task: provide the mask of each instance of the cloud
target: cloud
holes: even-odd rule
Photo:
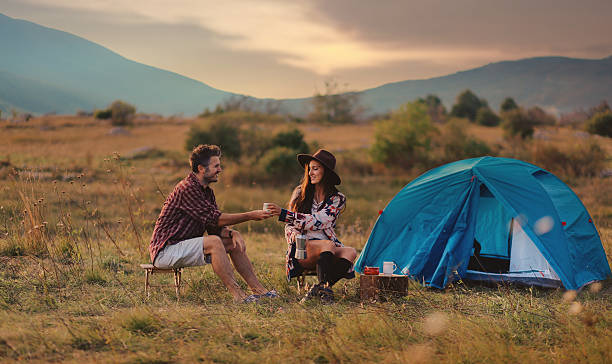
[[[387,1],[383,2],[346,0],[314,0],[315,15],[322,21],[346,30],[362,41],[402,49],[406,48],[448,50],[448,56],[453,57],[471,49],[492,50],[506,59],[535,55],[548,55],[559,50],[564,50],[563,55],[590,57],[608,56],[612,50],[612,40],[609,36],[612,31],[612,24],[609,20],[612,4],[609,0],[587,0],[580,2],[572,0],[524,0],[502,1],[469,0],[455,1],[434,0],[422,1]]]
[[[307,2],[288,2],[273,0],[261,0],[257,1],[239,0],[228,2],[184,0],[176,0],[171,2],[158,0],[137,0],[126,2],[119,0],[91,1],[49,0],[29,0],[31,2],[47,6],[54,6],[100,12],[116,17],[116,21],[128,20],[130,14],[142,19],[172,24],[194,24],[219,34],[219,42],[224,46],[234,50],[245,51],[268,52],[278,55],[278,62],[288,65],[305,69],[324,75],[338,69],[365,67],[393,61],[413,59],[425,59],[436,55],[441,50],[431,50],[427,51],[381,47],[354,37],[351,33],[321,21],[311,16],[315,10],[310,8]],[[463,57],[460,51],[455,57]]]

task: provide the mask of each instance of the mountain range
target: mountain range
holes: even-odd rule
[[[171,72],[132,61],[106,48],[75,35],[0,14],[0,110],[7,112],[13,109],[38,114],[51,113],[70,114],[80,110],[91,110],[105,107],[117,98],[135,105],[139,111],[167,115],[181,113],[192,116],[233,96],[242,96],[213,88],[201,82]],[[395,109],[403,103],[430,94],[438,95],[448,108],[452,105],[456,96],[465,89],[470,89],[480,97],[487,99],[493,108],[497,108],[505,97],[512,97],[520,104],[526,106],[537,105],[558,113],[593,106],[603,100],[612,101],[612,56],[597,60],[560,57],[543,57],[493,63],[477,68],[440,77],[391,83],[358,92],[361,105],[368,114],[382,113]],[[308,113],[309,98],[280,100],[281,110],[298,115]]]

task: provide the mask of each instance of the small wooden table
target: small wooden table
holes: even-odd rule
[[[360,275],[360,296],[361,300],[380,299],[379,294],[389,294],[398,296],[402,296],[406,295],[409,287],[409,276],[403,275],[385,275],[382,274],[378,275]]]

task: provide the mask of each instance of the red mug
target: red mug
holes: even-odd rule
[[[367,275],[379,275],[379,267],[367,267],[367,265],[364,269],[364,274]]]

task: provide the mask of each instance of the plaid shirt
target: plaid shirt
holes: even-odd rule
[[[208,187],[204,188],[194,173],[190,173],[187,177],[177,184],[172,192],[167,198],[156,223],[149,247],[150,256],[153,263],[159,252],[167,245],[175,244],[184,240],[202,236],[206,230],[210,234],[218,235],[222,229],[218,226],[218,220],[221,213],[218,208],[213,191]]]

